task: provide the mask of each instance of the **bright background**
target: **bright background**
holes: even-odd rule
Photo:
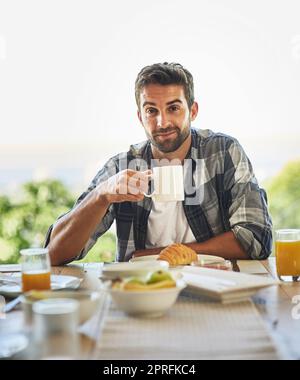
[[[300,4],[299,0],[112,0],[108,1],[26,0],[0,0],[0,256],[0,263],[18,262],[20,249],[43,244],[47,229],[57,217],[68,210],[106,160],[121,151],[127,151],[130,144],[145,140],[144,132],[137,119],[134,95],[134,81],[142,67],[156,62],[173,61],[181,63],[194,75],[196,99],[199,103],[199,115],[193,126],[223,132],[239,139],[251,160],[260,183],[267,189],[274,228],[300,228],[300,111]],[[114,225],[111,231],[102,236],[84,260],[89,261],[112,261],[116,247]]]
[[[194,77],[196,98],[201,111],[193,126],[222,132],[238,137],[252,161],[257,176],[261,181],[277,173],[287,161],[299,158],[300,89],[300,0],[225,0],[152,0],[68,1],[64,0],[42,1],[8,1],[0,0],[0,193],[16,193],[20,184],[27,180],[54,177],[60,179],[78,195],[88,184],[101,164],[113,155],[144,139],[144,131],[137,121],[134,94],[134,82],[137,74],[143,66],[157,62],[170,61],[180,62],[190,70]]]

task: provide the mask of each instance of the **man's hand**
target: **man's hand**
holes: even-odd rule
[[[152,172],[149,170],[143,172],[130,170],[124,170],[111,177],[106,181],[100,184],[92,191],[70,212],[59,219],[53,229],[48,247],[49,247],[50,256],[52,265],[61,265],[74,259],[83,249],[92,233],[94,232],[97,225],[104,217],[110,203],[118,203],[126,201],[136,202],[142,200],[144,196],[143,192],[147,192],[149,182]]]
[[[142,171],[144,172],[127,169],[122,171],[111,177],[106,181],[102,183],[95,189],[100,197],[108,204],[115,203],[126,202],[124,201],[137,202],[143,200],[144,196],[143,193],[148,191],[149,180],[151,179],[152,170]]]
[[[134,251],[132,255],[133,258],[142,256],[157,255],[166,247],[158,247],[156,248],[142,249]]]

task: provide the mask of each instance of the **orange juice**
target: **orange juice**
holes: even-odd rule
[[[276,241],[275,245],[276,249],[276,260],[277,272],[279,276],[300,276],[300,240],[298,241]]]
[[[29,272],[22,273],[22,288],[23,292],[29,291],[32,290],[50,290],[51,288],[51,279],[50,272],[33,271]]]

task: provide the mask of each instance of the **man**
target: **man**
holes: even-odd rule
[[[138,75],[135,85],[135,93],[138,109],[137,114],[147,136],[147,141],[130,147],[129,152],[113,156],[97,174],[86,192],[81,195],[72,210],[61,218],[49,229],[46,242],[49,248],[52,265],[58,265],[82,258],[116,219],[118,248],[117,261],[127,261],[137,252],[141,253],[148,247],[147,253],[157,253],[165,246],[173,242],[185,243],[196,251],[220,256],[229,259],[266,259],[271,252],[272,238],[272,224],[267,208],[266,194],[259,186],[253,173],[251,164],[239,143],[234,138],[207,130],[198,130],[191,128],[191,122],[195,120],[198,112],[198,105],[194,99],[193,77],[188,70],[176,63],[163,63],[144,67]],[[188,163],[186,171],[190,171],[194,192],[185,191],[185,201],[160,203],[144,196],[151,183],[151,165],[155,162],[159,164],[160,160],[171,162]]]

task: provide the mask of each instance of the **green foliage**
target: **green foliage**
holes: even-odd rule
[[[0,210],[1,214],[0,227],[0,262],[11,263],[18,261],[20,249],[32,246],[42,246],[44,242],[46,232],[51,224],[56,220],[59,215],[66,212],[74,203],[74,199],[60,181],[48,180],[39,182],[30,182],[23,185],[22,192],[22,201],[14,202],[5,196],[0,196]]]
[[[0,263],[15,263],[19,261],[19,253],[20,249],[35,246],[43,246],[46,233],[50,225],[61,215],[67,212],[74,205],[74,198],[62,183],[56,180],[47,180],[38,182],[30,182],[23,185],[22,192],[22,201],[14,202],[6,196],[0,196]],[[84,260],[91,261],[103,261],[101,255],[104,254],[104,258],[108,260],[108,252],[110,252],[110,258],[115,249],[114,234],[108,235],[105,234],[87,256]]]
[[[268,193],[270,213],[272,214],[274,229],[285,228],[300,228],[300,161],[294,161],[288,163],[277,176],[273,178],[270,182],[265,185]]]
[[[97,242],[94,246],[88,253],[86,257],[81,260],[77,261],[78,263],[97,262],[109,262],[114,261],[115,257],[116,238],[115,234],[114,234],[110,232],[106,232],[104,235],[99,238]]]

